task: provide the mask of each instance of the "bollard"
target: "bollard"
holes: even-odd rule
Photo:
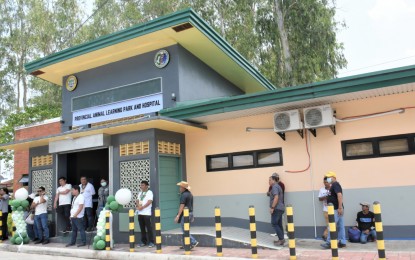
[[[253,205],[249,206],[249,214],[250,226],[251,244],[252,258],[256,258],[258,257],[257,250],[257,241],[256,230],[255,213],[255,209]]]
[[[161,243],[162,242],[161,235],[161,226],[160,209],[157,207],[155,210],[155,226],[156,244],[156,253],[160,253],[162,252]]]
[[[295,239],[294,227],[293,214],[293,210],[292,205],[288,204],[286,209],[287,215],[287,220],[288,232],[289,244],[290,260],[295,260],[296,258],[296,251],[295,246],[296,248]]]
[[[106,234],[105,238],[106,250],[110,250],[110,212],[111,211],[107,210],[106,215],[106,219],[105,230]]]
[[[3,236],[2,232],[3,228],[2,217],[3,219],[3,214],[1,208],[0,211],[0,242],[4,241],[2,240]]]
[[[190,230],[189,213],[189,209],[186,207],[185,206],[183,215],[184,219],[184,243],[185,255],[190,255]]]
[[[339,259],[338,254],[338,243],[337,239],[338,237],[336,229],[336,224],[334,214],[334,207],[332,203],[329,203],[328,207],[328,211],[329,227],[330,237],[331,241],[330,242],[332,254],[332,259],[338,260]]]
[[[386,259],[385,250],[384,237],[383,230],[383,226],[381,216],[381,210],[380,203],[376,201],[373,204],[374,213],[375,217],[375,228],[376,232],[377,240],[378,253],[379,259]]]
[[[217,256],[219,256],[219,257],[223,256],[222,249],[222,236],[221,229],[222,231],[221,224],[221,214],[220,207],[216,206],[218,207],[215,207],[215,224],[216,236],[216,240]]]
[[[135,228],[134,215],[134,211],[135,210],[131,209],[129,211],[129,238],[130,248],[130,252],[134,252],[135,240]]]

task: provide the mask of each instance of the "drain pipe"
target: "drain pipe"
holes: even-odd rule
[[[316,214],[316,208],[315,201],[316,201],[314,189],[314,182],[312,158],[312,152],[310,138],[310,131],[307,131],[307,135],[306,137],[309,145],[308,150],[309,148],[310,160],[310,170],[309,168],[310,174],[310,180],[312,196],[313,214],[314,229],[315,237],[316,239],[317,237],[317,233]]]

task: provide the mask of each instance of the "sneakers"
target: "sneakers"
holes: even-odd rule
[[[331,249],[331,247],[329,243],[324,243],[319,245],[324,249]]]
[[[41,241],[40,239],[38,240],[33,244],[39,244],[44,242],[43,238]]]
[[[144,243],[140,243],[136,246],[139,247],[144,247],[146,245]]]
[[[200,243],[197,241],[189,247],[192,249],[196,247],[198,247],[196,246]]]
[[[285,239],[281,240],[274,241],[274,245],[279,246],[284,246],[285,242]]]
[[[49,239],[47,239],[43,241],[42,244],[44,245],[49,243],[50,242]]]
[[[269,235],[272,236],[276,237],[278,235],[275,233]]]
[[[340,243],[339,241],[338,246],[338,248],[346,248],[346,244]]]
[[[153,243],[149,243],[148,246],[150,248],[154,247],[156,245]]]
[[[65,247],[70,247],[75,245],[76,244],[68,243],[70,244],[66,244]]]

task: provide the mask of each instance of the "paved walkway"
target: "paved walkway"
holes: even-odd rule
[[[98,259],[119,259],[123,260],[130,259],[167,259],[171,260],[176,259],[189,259],[189,257],[184,255],[184,251],[175,246],[170,246],[162,247],[162,254],[156,254],[154,248],[136,248],[134,252],[130,254],[128,244],[117,244],[113,250],[109,251],[99,251],[86,248],[88,247],[76,248],[78,247],[65,248],[63,244],[57,243],[52,243],[42,246],[31,244],[21,246],[11,245],[7,241],[0,245],[0,251],[17,252],[25,253],[76,257]],[[235,259],[251,259],[251,249],[223,248],[223,257],[216,257],[216,248],[212,247],[197,247],[191,251],[191,259],[224,259],[228,260]],[[339,258],[348,260],[367,259],[378,259],[376,243],[370,243],[365,245],[349,243],[346,249],[339,249]],[[319,245],[322,241],[306,239],[297,241],[297,259],[331,259],[331,251],[320,249]],[[405,260],[411,259],[415,260],[415,241],[385,241],[387,259],[394,260],[394,259]],[[287,246],[282,249],[258,249],[258,259],[289,259],[289,250]]]

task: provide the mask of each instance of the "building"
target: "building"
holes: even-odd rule
[[[406,67],[281,89],[277,89],[191,10],[184,10],[95,40],[54,54],[26,65],[26,70],[33,75],[63,87],[63,109],[60,132],[46,136],[16,141],[0,147],[17,151],[29,149],[29,188],[44,185],[53,197],[58,177],[66,176],[69,183],[78,184],[80,176],[87,176],[97,189],[101,177],[109,179],[111,194],[121,188],[130,188],[136,198],[140,180],[148,180],[155,195],[154,205],[161,208],[162,232],[179,227],[172,222],[179,204],[177,181],[189,180],[195,199],[195,225],[213,225],[214,207],[221,206],[223,225],[249,228],[248,207],[253,204],[256,208],[257,230],[271,232],[267,198],[268,178],[273,172],[278,172],[286,186],[286,203],[294,206],[296,237],[318,237],[324,225],[321,207],[317,196],[324,174],[330,170],[335,171],[344,190],[346,225],[353,225],[361,201],[381,201],[385,238],[414,238],[415,224],[411,217],[415,211],[409,205],[415,186],[411,167],[415,152],[415,105],[415,66]],[[128,214],[126,209],[113,221],[117,241],[128,240]],[[49,218],[55,223],[60,224],[52,210]],[[126,208],[135,207],[132,201]]]

